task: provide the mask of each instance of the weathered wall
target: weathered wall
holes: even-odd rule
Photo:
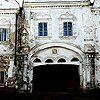
[[[93,10],[95,9],[90,6],[89,5],[89,1],[85,1],[87,0],[84,1],[68,3],[67,1],[63,3],[59,2],[59,1],[55,3],[51,2],[53,3],[48,2],[42,3],[34,1],[37,3],[28,3],[26,2],[24,6],[25,7],[26,17],[27,24],[26,27],[30,35],[29,36],[29,44],[31,49],[30,53],[30,57],[33,62],[35,58],[37,58],[41,59],[42,63],[40,64],[44,63],[46,58],[51,58],[55,62],[56,59],[64,54],[66,59],[69,61],[69,59],[74,56],[76,57],[75,51],[69,51],[73,49],[70,48],[68,53],[67,48],[65,51],[67,52],[64,52],[64,50],[60,48],[61,49],[57,51],[61,52],[57,54],[56,58],[53,58],[53,56],[50,51],[50,50],[55,48],[57,45],[57,43],[62,43],[62,45],[67,44],[76,48],[80,50],[83,54],[78,55],[76,56],[83,59],[80,65],[80,72],[84,74],[82,74],[83,83],[83,87],[86,87],[87,83],[90,83],[90,69],[91,71],[90,65],[87,65],[88,61],[87,61],[88,59],[84,52],[88,52],[86,50],[95,46],[96,48],[96,52],[98,51],[97,48],[99,49],[99,43],[98,39],[99,37],[99,31],[100,31],[98,26],[99,22],[99,15],[97,14],[95,15]],[[73,25],[73,36],[65,37],[63,36],[62,25],[62,23],[65,21],[72,21]],[[48,36],[46,37],[42,37],[38,36],[38,23],[41,22],[48,22]],[[50,43],[56,43],[55,47],[52,46],[52,47],[45,49],[39,48],[39,46],[44,45],[45,47],[45,44],[50,45]],[[98,80],[99,83],[100,82],[99,77],[99,71],[96,71],[95,79],[96,85]],[[100,62],[95,59],[96,63],[95,63],[97,67],[99,63]],[[70,56],[69,58],[68,54],[70,54]],[[37,47],[38,49],[38,50],[36,49]],[[97,44],[97,40],[98,42]],[[68,58],[66,57],[68,56]],[[82,69],[81,67],[82,65]]]

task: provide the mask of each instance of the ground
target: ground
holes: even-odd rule
[[[14,99],[21,100],[99,100],[100,98],[100,89],[98,89],[87,91],[76,93],[63,93],[65,92],[59,93],[61,92],[56,93],[52,92],[48,93],[36,93],[38,94],[34,93],[17,93],[19,92],[15,89],[12,89],[11,92],[9,88],[5,88],[7,89],[0,91],[0,100],[16,100]]]

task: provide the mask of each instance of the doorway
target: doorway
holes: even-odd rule
[[[45,65],[37,66],[33,68],[33,92],[39,93],[43,92],[41,93],[47,92],[45,93],[50,92],[76,92],[78,91],[80,86],[80,82],[79,71],[78,72],[79,66],[77,65],[72,65],[68,64],[70,65],[66,64],[68,65],[62,64],[53,64],[51,65]]]

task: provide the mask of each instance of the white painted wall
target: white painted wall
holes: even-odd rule
[[[41,7],[34,8],[35,4],[33,3],[34,4],[30,4],[26,3],[26,7],[27,6],[27,4],[29,8],[25,8],[26,16],[27,21],[29,26],[31,26],[27,28],[27,29],[30,35],[29,38],[30,36],[29,40],[30,48],[34,48],[31,50],[34,50],[33,52],[35,52],[34,46],[34,45],[38,45],[36,46],[39,47],[39,45],[43,45],[49,43],[50,45],[50,42],[55,43],[59,42],[65,44],[67,44],[80,48],[78,49],[84,52],[85,47],[84,49],[85,44],[96,45],[96,49],[99,51],[100,50],[99,35],[100,30],[99,25],[100,23],[99,18],[100,20],[100,15],[96,14],[93,13],[91,7],[87,6],[67,7],[63,8],[63,7],[58,8],[50,7],[42,7],[42,3],[37,3],[40,2],[35,0],[36,3],[37,1],[36,5],[41,6]],[[80,57],[80,56],[75,54],[75,52],[69,50],[69,51],[62,49],[58,47],[58,51],[61,52],[56,55],[52,55],[51,52],[52,51],[50,48],[44,49],[43,50],[39,52],[33,53],[33,60],[38,57],[39,58],[43,61],[41,62],[44,63],[45,59],[49,58],[51,57],[56,63],[58,57],[59,58],[61,56],[65,56],[68,62],[70,58],[74,56],[76,56]],[[60,27],[61,21],[60,23],[59,17],[64,14],[65,14],[68,13],[71,15],[75,16],[76,20],[74,21],[73,22],[73,37],[60,38]],[[44,38],[46,37],[41,37],[41,38],[37,36],[38,30],[38,25],[37,23],[41,21],[46,21],[50,23],[50,37]],[[82,58],[83,57],[84,61],[82,62],[84,69],[80,68],[80,69],[84,70],[83,77],[83,86],[85,87],[87,82],[90,82],[90,70],[89,66],[86,70],[86,59],[84,59],[85,56],[83,54]],[[50,15],[51,17],[50,21],[44,20],[42,20],[42,18],[44,18],[46,14]],[[96,72],[96,82],[100,83],[99,76],[100,71],[98,72]],[[38,21],[36,18],[36,16],[39,14],[41,16],[41,20]],[[98,6],[99,3],[96,3],[99,0],[96,0],[94,7]],[[84,39],[93,39],[93,41],[84,41]],[[97,36],[98,43],[95,42],[96,40],[95,36]],[[52,6],[56,5],[52,3],[53,4],[49,4],[49,6],[54,5]],[[55,3],[60,5],[58,0],[58,3]],[[33,8],[30,8],[30,6],[33,6]],[[32,55],[32,51],[31,53],[30,51],[30,55]],[[97,66],[100,64],[96,63]],[[68,0],[66,1],[70,1],[72,0]],[[31,1],[29,0],[28,0],[29,2]],[[44,4],[43,4],[43,5],[47,6]],[[85,0],[80,0],[83,1]],[[56,47],[51,47],[54,48]],[[43,48],[39,49],[40,50]],[[27,0],[25,1],[27,2]],[[76,1],[78,0],[74,0]],[[92,0],[91,2],[93,2]],[[81,70],[80,72],[82,72]],[[45,0],[46,1],[48,0]]]

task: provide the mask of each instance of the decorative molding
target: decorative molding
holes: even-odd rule
[[[53,37],[49,36],[35,36],[35,39],[38,40],[49,40]]]
[[[75,7],[88,6],[90,5],[90,2],[88,1],[52,1],[50,2],[25,2],[24,4],[24,8],[29,8],[33,9],[38,8],[62,8]]]
[[[78,19],[74,15],[68,12],[66,12],[65,14],[61,14],[60,17],[58,18],[59,19],[59,35],[61,39],[68,39],[69,38],[70,39],[73,38],[72,35],[71,38],[69,38],[68,36],[63,36],[63,24],[64,22],[72,22],[72,30],[73,32],[72,33],[77,33],[75,31],[76,20]],[[73,36],[76,34],[73,34]],[[68,38],[65,37],[68,37]],[[74,37],[75,40],[75,37]]]
[[[91,11],[94,13],[92,14],[99,15],[100,15],[100,7],[96,8],[91,8]]]
[[[78,37],[76,36],[60,36],[58,37],[62,40],[69,40],[67,41],[71,40],[74,40]]]
[[[0,26],[5,27],[8,27],[8,29],[11,25],[11,20],[9,19],[3,18],[1,19],[0,20]],[[6,25],[7,26],[5,26],[5,25]]]
[[[84,41],[94,41],[94,40],[96,37],[96,30],[95,25],[91,25],[93,26],[85,26],[85,31],[84,29],[85,34]]]
[[[76,19],[76,17],[74,15],[67,12],[64,14],[62,14],[59,18],[59,20],[71,20],[75,21]]]
[[[35,20],[50,20],[51,18],[52,17],[48,14],[36,14],[35,16]]]
[[[87,52],[94,52],[95,50],[94,46],[90,44],[85,44],[84,47],[84,51]]]
[[[57,54],[58,52],[58,50],[56,49],[52,49],[52,54]]]
[[[52,20],[50,14],[46,14],[42,12],[37,14],[34,14],[34,11],[33,14],[34,20],[33,18],[34,24],[33,22],[34,29],[34,33],[35,39],[41,39],[41,38],[42,37],[42,40],[44,37],[44,39],[48,39],[46,38],[50,39],[52,34],[52,21],[51,23]],[[40,23],[41,22],[46,22],[47,24],[48,32],[48,36],[44,36],[38,36],[38,23]]]
[[[2,55],[4,56],[0,56],[0,68],[5,68],[5,69],[9,67],[8,65],[10,64],[10,60],[9,56]]]
[[[6,15],[4,14],[8,15],[15,14],[18,12],[18,9],[0,9],[0,15]]]
[[[34,56],[37,52],[38,54],[38,52],[51,47],[57,47],[55,46],[59,47],[71,50],[74,52],[75,52],[80,55],[80,56],[83,60],[83,55],[84,55],[83,51],[78,48],[74,46],[68,45],[70,44],[55,42],[57,43],[46,43],[43,45],[41,45],[35,48],[33,48],[35,47],[31,48],[29,55],[30,53],[30,57]]]

